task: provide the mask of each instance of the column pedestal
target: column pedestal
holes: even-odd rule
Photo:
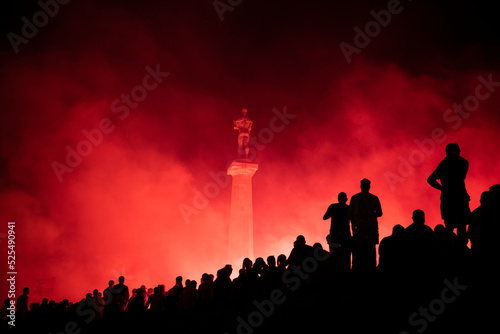
[[[236,265],[239,266],[241,262],[245,257],[249,257],[253,262],[253,217],[252,194],[252,177],[258,169],[258,164],[242,161],[234,160],[228,169],[227,174],[232,176],[232,185],[231,204],[229,229],[228,252],[229,259]]]

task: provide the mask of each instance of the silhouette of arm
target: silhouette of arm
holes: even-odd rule
[[[434,188],[441,191],[442,189],[442,185],[438,182],[436,181],[440,178],[436,169],[428,178],[427,180],[428,184],[432,186]]]
[[[331,218],[332,214],[331,216],[331,206],[329,206],[326,212],[323,217],[323,220],[327,220],[327,219]]]
[[[374,211],[375,217],[381,217],[382,215],[382,211],[380,202],[377,196],[375,203],[375,209]]]

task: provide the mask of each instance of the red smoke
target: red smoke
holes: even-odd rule
[[[352,27],[363,22],[371,8],[341,23],[311,9],[299,15],[293,7],[244,3],[221,23],[209,0],[195,8],[180,5],[122,6],[117,2],[108,4],[69,3],[16,55],[7,45],[2,51],[3,101],[1,128],[2,185],[0,211],[1,234],[5,232],[8,221],[16,221],[17,288],[28,286],[35,292],[38,279],[56,278],[51,298],[77,300],[95,288],[104,289],[108,281],[124,274],[128,287],[172,285],[177,274],[198,281],[203,272],[214,273],[227,262],[227,238],[231,187],[223,177],[229,162],[237,156],[236,133],[231,126],[244,106],[253,122],[253,147],[259,168],[253,179],[254,201],[255,256],[288,254],[297,235],[303,233],[308,243],[321,242],[325,248],[329,224],[320,218],[342,190],[350,197],[359,190],[359,181],[366,177],[372,181],[372,192],[380,197],[384,215],[379,220],[381,238],[389,234],[394,224],[409,225],[412,210],[424,209],[429,226],[440,224],[439,195],[425,180],[444,156],[445,143],[458,142],[471,167],[465,183],[471,196],[471,209],[478,206],[480,193],[499,181],[498,142],[500,95],[497,85],[466,118],[446,111],[475,93],[482,79],[500,81],[500,72],[468,63],[463,68],[455,64],[443,65],[447,53],[434,46],[434,63],[414,69],[419,58],[402,47],[418,49],[408,42],[392,53],[391,49],[402,38],[395,33],[396,29],[410,30],[403,19],[415,22],[417,15],[408,9],[394,20],[351,64],[347,64],[337,44],[352,39]],[[147,94],[125,117],[111,105],[124,94],[139,96],[148,67],[157,67],[171,74]],[[68,148],[77,149],[90,152],[58,179],[53,161],[67,165]],[[97,135],[90,149],[82,144],[95,129],[101,129],[102,139]],[[481,58],[483,50],[463,51],[455,59],[466,59],[471,53]],[[187,221],[178,206],[192,207]],[[285,110],[292,118],[272,121]],[[111,121],[103,132],[102,124],[106,118]],[[259,26],[254,21],[257,14],[262,15]],[[17,20],[10,29],[21,29]]]

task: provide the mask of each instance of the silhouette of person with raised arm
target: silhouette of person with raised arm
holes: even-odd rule
[[[364,272],[373,271],[376,267],[376,246],[379,242],[378,222],[377,218],[382,216],[382,211],[380,202],[378,197],[370,193],[371,181],[365,178],[360,182],[361,192],[352,196],[349,207],[349,216],[353,229],[353,270]]]
[[[350,269],[351,247],[351,241],[352,237],[349,222],[349,207],[347,204],[347,195],[343,192],[338,193],[338,203],[331,204],[324,215],[323,220],[331,219],[330,234],[329,242],[334,268],[339,270],[341,272],[345,272]]]
[[[440,210],[446,229],[453,231],[456,227],[459,241],[465,245],[467,244],[466,224],[469,224],[470,216],[470,210],[469,205],[470,197],[467,192],[465,184],[465,179],[469,168],[469,164],[467,160],[459,155],[461,151],[459,145],[455,143],[449,143],[446,147],[446,156],[428,178],[427,181],[432,187],[441,191],[441,203]]]

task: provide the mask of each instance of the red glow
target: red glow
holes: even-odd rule
[[[172,285],[177,274],[199,281],[204,272],[213,273],[226,264],[231,186],[221,186],[217,195],[211,198],[186,221],[179,210],[179,204],[193,205],[193,200],[213,178],[210,173],[224,173],[237,153],[236,135],[231,124],[245,105],[253,121],[252,135],[257,136],[256,159],[260,169],[253,178],[254,256],[289,254],[297,234],[304,235],[308,244],[321,242],[325,248],[329,226],[321,217],[340,191],[346,192],[349,198],[359,191],[359,181],[365,177],[372,181],[372,192],[380,198],[384,215],[379,219],[381,238],[389,234],[394,224],[410,225],[412,210],[423,209],[430,227],[440,223],[439,193],[426,184],[426,179],[444,156],[445,143],[458,142],[471,167],[466,182],[472,209],[478,206],[480,193],[499,181],[498,143],[500,92],[492,92],[469,117],[447,122],[443,118],[445,111],[474,93],[480,76],[487,78],[490,71],[446,69],[447,75],[415,75],[398,63],[383,64],[362,55],[348,66],[334,43],[328,47],[340,65],[317,64],[326,54],[319,41],[304,39],[300,47],[275,31],[276,44],[262,56],[244,54],[252,47],[244,45],[236,60],[217,49],[224,49],[215,37],[221,34],[216,15],[209,31],[200,31],[200,26],[186,27],[166,13],[173,21],[163,28],[165,32],[179,26],[178,35],[153,35],[158,22],[144,22],[133,15],[134,9],[95,13],[96,27],[80,28],[73,17],[91,10],[75,3],[54,23],[69,28],[73,42],[65,40],[70,37],[48,26],[42,35],[1,66],[7,86],[1,93],[5,104],[2,116],[1,150],[6,172],[0,197],[0,224],[17,221],[18,289],[28,285],[35,292],[36,280],[55,277],[52,299],[78,300],[94,288],[105,289],[107,281],[124,274],[128,287]],[[53,161],[64,162],[68,145],[73,148],[86,138],[82,131],[96,129],[104,118],[110,118],[116,127],[59,183],[52,167]],[[146,67],[159,64],[162,70],[172,73],[123,119],[111,109],[112,102],[142,84]],[[433,148],[400,183],[388,184],[386,172],[397,173],[402,159],[409,160],[413,151],[422,151],[415,142],[430,139],[435,128],[442,128],[447,139]],[[296,118],[274,120],[273,107],[283,113],[284,108]],[[127,39],[113,38],[99,35],[105,28]],[[259,130],[275,127],[271,139]],[[491,72],[493,79],[500,82],[500,72]],[[93,36],[95,45],[83,44]],[[196,18],[197,13],[183,13],[190,18]],[[300,62],[304,67],[294,72]],[[33,302],[40,297],[32,293]]]

